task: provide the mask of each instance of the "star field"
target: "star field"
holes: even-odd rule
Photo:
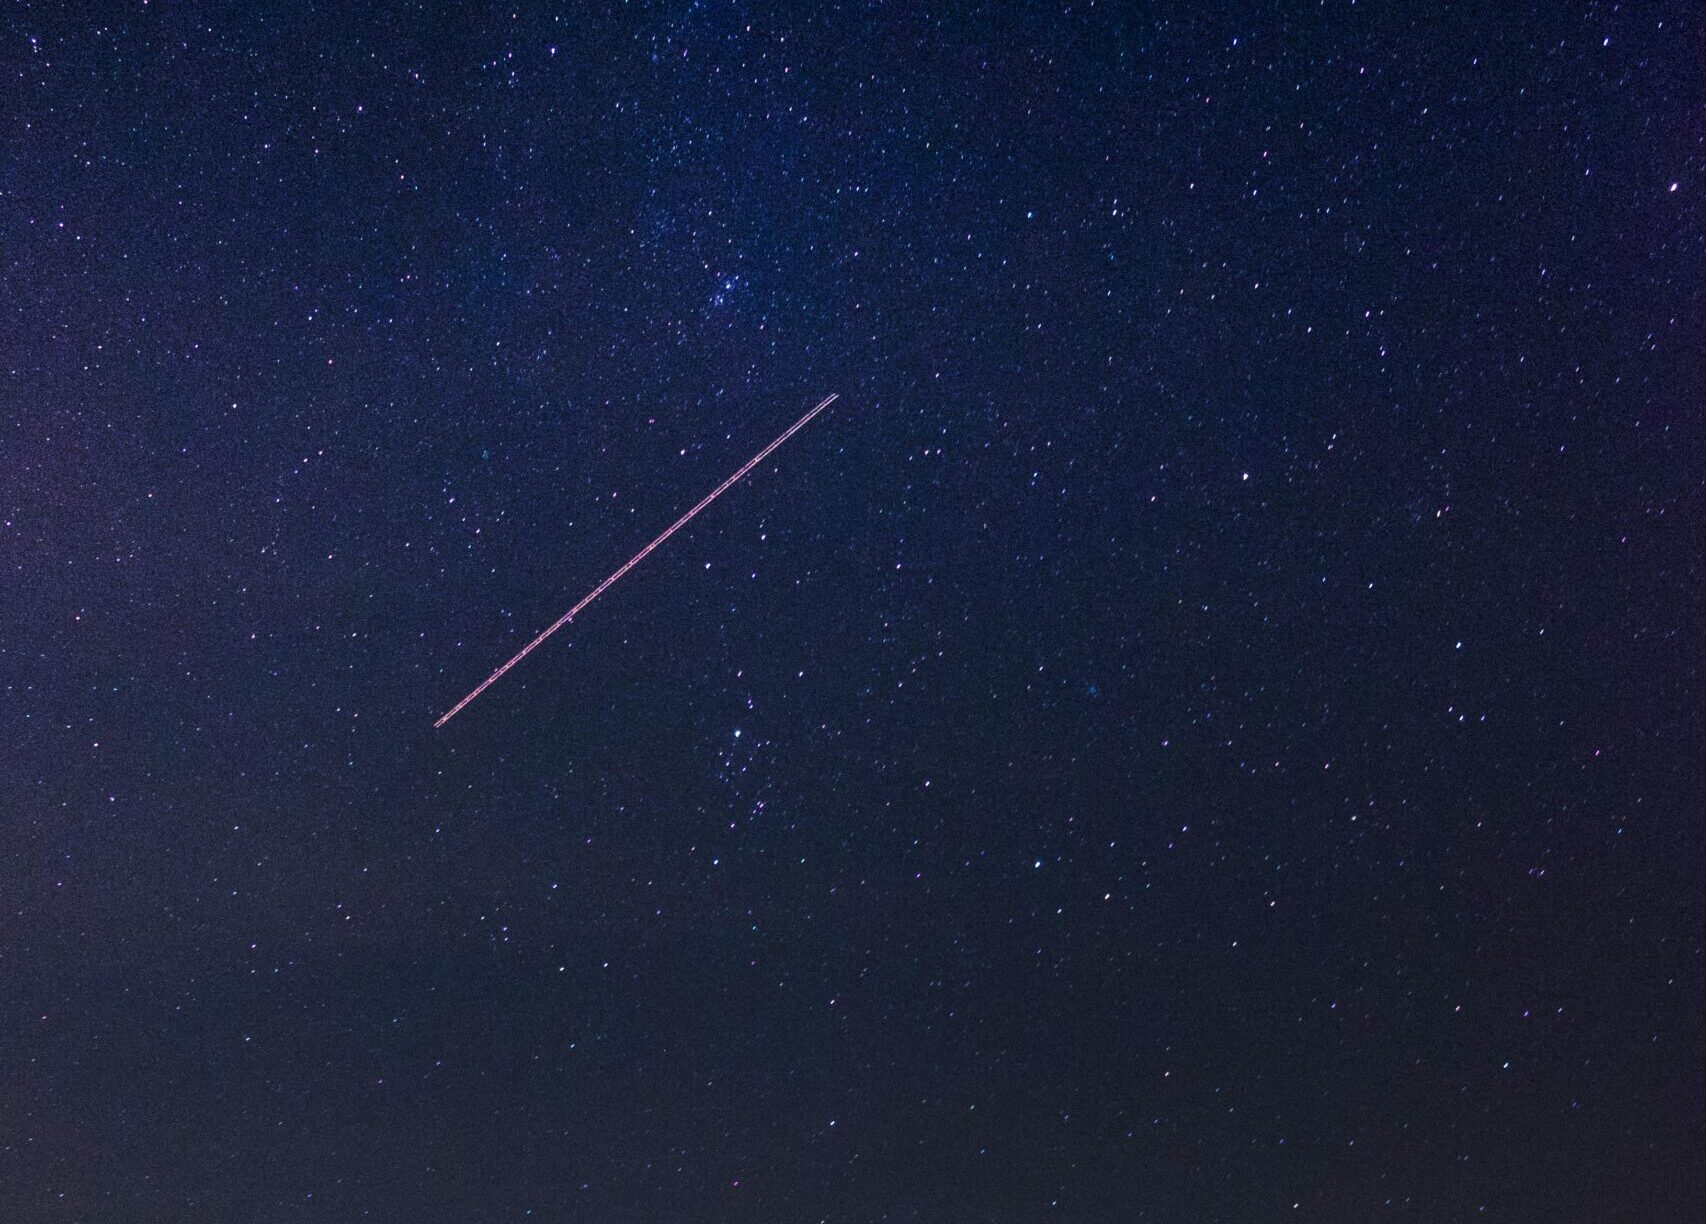
[[[13,4],[0,38],[0,1219],[37,1222],[598,1221],[1688,1221],[1706,1200],[1706,718],[1706,381],[1706,26],[1690,4],[795,5]],[[441,731],[432,720],[813,404],[841,399]]]

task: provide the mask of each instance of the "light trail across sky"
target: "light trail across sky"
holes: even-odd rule
[[[760,451],[625,563],[602,581],[562,616],[539,634],[440,717],[433,726],[440,728],[551,636],[568,623],[600,595],[759,464],[836,400],[839,393],[831,393]]]

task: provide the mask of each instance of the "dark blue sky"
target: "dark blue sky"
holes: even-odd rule
[[[1706,28],[1691,5],[872,5],[190,4],[12,5],[0,30],[0,1213],[13,1221],[1514,1221],[1695,1220],[1706,1192],[1704,676]],[[838,403],[441,732],[441,712],[823,395]]]

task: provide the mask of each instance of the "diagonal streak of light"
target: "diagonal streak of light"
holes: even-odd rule
[[[563,615],[535,637],[433,723],[439,729],[583,610],[605,591],[753,469],[836,400],[839,393],[831,393],[749,460],[620,567],[603,580]]]

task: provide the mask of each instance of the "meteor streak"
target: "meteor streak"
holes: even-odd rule
[[[759,464],[836,400],[839,393],[831,393],[760,451],[631,558],[602,581],[561,617],[540,633],[438,719],[433,727],[440,728],[551,636],[569,622],[598,597]]]

